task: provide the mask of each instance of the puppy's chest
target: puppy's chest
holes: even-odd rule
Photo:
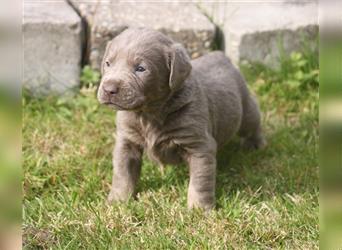
[[[175,136],[168,130],[167,126],[161,126],[141,123],[141,134],[144,140],[144,148],[146,153],[151,160],[159,164],[165,165],[166,164],[178,164],[182,162],[182,150],[180,146],[175,143]]]

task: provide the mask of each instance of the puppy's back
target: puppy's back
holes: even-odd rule
[[[204,78],[201,84],[210,84],[208,85],[217,84],[222,84],[227,86],[227,84],[231,87],[236,87],[237,85],[241,85],[246,86],[245,81],[239,71],[232,63],[228,57],[221,51],[214,51],[196,59],[192,61],[193,68],[199,73],[196,74],[203,74]],[[242,88],[243,91],[246,88]]]
[[[223,52],[219,51],[215,51],[192,61],[193,71],[192,76],[196,78],[197,83],[202,90],[208,101],[211,123],[212,133],[219,145],[219,146],[225,144],[240,128],[244,107],[249,98],[248,90],[244,79],[236,67],[231,62],[229,58],[225,56]]]

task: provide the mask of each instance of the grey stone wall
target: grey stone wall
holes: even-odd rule
[[[82,61],[98,70],[107,42],[128,27],[150,27],[161,31],[184,45],[192,58],[198,57],[214,49],[222,49],[237,65],[243,61],[259,62],[277,68],[280,49],[286,54],[302,49],[303,41],[314,50],[318,50],[317,44],[318,28],[318,0],[283,0],[262,2],[258,1],[235,1],[215,2],[201,1],[185,2],[177,1],[167,2],[98,0],[91,1],[77,0],[65,0],[45,1],[25,0],[23,29],[24,43],[24,77],[23,86],[35,95],[59,94],[72,93],[79,85],[79,79]]]

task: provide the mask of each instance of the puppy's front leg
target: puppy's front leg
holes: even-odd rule
[[[109,202],[118,201],[124,201],[128,200],[131,196],[135,195],[135,188],[140,175],[141,167],[142,155],[143,151],[142,147],[138,145],[133,143],[127,139],[121,136],[118,136],[115,146],[113,154],[113,172],[112,187],[108,199]]]
[[[190,170],[190,181],[188,191],[188,208],[202,208],[206,210],[212,209],[214,207],[215,199],[216,170],[216,158],[215,154],[211,153],[198,153],[190,155],[188,162]]]

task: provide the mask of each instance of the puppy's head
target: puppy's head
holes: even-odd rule
[[[164,102],[175,91],[181,88],[185,80],[188,76],[191,70],[191,65],[190,60],[184,48],[179,44],[175,43],[160,32],[144,28],[138,29],[127,29],[108,43],[101,67],[102,77],[98,92],[98,99],[100,103],[112,106],[118,110],[141,110],[153,105],[159,105]]]

